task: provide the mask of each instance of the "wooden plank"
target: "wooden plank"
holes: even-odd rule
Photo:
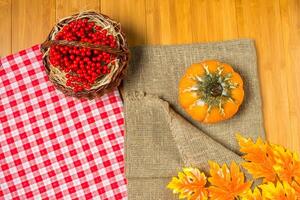
[[[192,30],[190,14],[190,1],[188,0],[177,1],[175,4],[173,0],[166,0],[162,1],[154,0],[146,0],[146,12],[147,34],[147,43],[152,44],[167,44],[186,43],[190,43],[192,39]]]
[[[12,0],[12,51],[16,52],[20,50],[42,42],[46,39],[47,36],[54,24],[55,20],[55,0],[42,0],[44,1],[36,0],[27,1],[21,0]]]
[[[78,12],[86,11],[87,10],[91,10],[99,12],[100,10],[100,0],[56,0],[56,19],[57,21],[61,18],[74,14]]]
[[[237,29],[235,13],[235,1],[233,0],[218,1],[214,0],[206,0],[202,1],[196,0],[184,0],[180,1],[168,0],[161,1],[155,0],[146,0],[147,37],[148,43],[155,44],[168,44],[185,43],[209,41],[233,39],[237,37]]]
[[[238,30],[240,37],[249,37],[255,39],[258,53],[259,63],[259,70],[263,101],[263,106],[265,126],[267,133],[268,139],[272,142],[288,146],[292,148],[293,147],[286,134],[291,132],[290,123],[290,110],[288,96],[287,73],[285,59],[282,53],[284,47],[283,43],[281,22],[279,2],[278,0],[271,1],[257,0],[248,1],[246,0],[236,0]]]
[[[120,22],[125,33],[129,44],[132,46],[140,44],[145,44],[146,40],[146,33],[145,10],[145,0],[121,0],[123,1],[115,0],[101,0],[101,12]]]
[[[228,40],[235,39],[238,37],[236,17],[235,0],[225,0],[221,1],[215,0],[205,0],[201,1],[195,0],[191,0],[192,4],[190,14],[191,12],[191,22],[193,29],[192,28],[193,36],[193,42],[213,41]]]
[[[283,133],[282,136],[286,133],[287,142],[291,148],[300,152],[300,114],[300,106],[299,102],[300,96],[300,81],[299,77],[300,71],[299,65],[300,61],[300,0],[280,0],[281,21],[283,34],[284,49],[283,54],[286,60],[287,86],[287,98],[289,102],[289,122],[291,127],[290,132]]]
[[[1,46],[0,51],[0,57],[11,53],[11,0],[0,0],[0,25],[1,29],[0,34],[0,42]]]

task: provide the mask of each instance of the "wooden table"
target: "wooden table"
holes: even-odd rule
[[[300,30],[300,0],[0,0],[0,56],[12,53],[43,41],[52,27],[58,19],[76,12],[91,9],[102,12],[121,22],[127,35],[130,45],[145,44],[175,44],[227,40],[239,38],[252,38],[256,40],[259,63],[259,71],[261,83],[261,89],[263,100],[264,121],[268,138],[271,142],[281,144],[300,152],[300,77]]]

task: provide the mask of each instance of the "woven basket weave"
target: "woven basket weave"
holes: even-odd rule
[[[79,98],[83,97],[91,99],[101,96],[119,86],[128,65],[129,55],[128,45],[127,44],[124,33],[122,32],[120,24],[114,21],[107,16],[91,11],[79,13],[67,17],[59,21],[53,28],[49,34],[45,42],[41,46],[41,50],[43,54],[43,63],[45,67],[46,71],[51,82],[61,91],[65,94],[70,96],[74,96]],[[92,86],[90,90],[85,90],[78,92],[74,92],[71,87],[66,86],[66,73],[58,68],[54,66],[52,66],[49,60],[49,51],[52,45],[57,45],[74,46],[93,49],[98,50],[105,52],[116,55],[116,59],[109,65],[110,71],[111,72],[98,78]],[[59,40],[55,40],[56,34],[66,25],[75,20],[85,18],[108,31],[108,33],[114,36],[117,42],[117,48],[112,48],[108,46],[98,45],[83,42],[73,41]]]

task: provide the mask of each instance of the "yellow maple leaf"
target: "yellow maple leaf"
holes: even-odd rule
[[[276,171],[274,170],[274,166],[276,162],[274,157],[274,153],[272,148],[268,143],[264,142],[259,138],[258,138],[256,142],[249,138],[248,139],[238,134],[236,135],[240,148],[240,152],[244,153],[243,157],[247,162],[243,163],[242,165],[255,179],[259,178],[263,178],[265,182],[269,181],[274,182],[277,180]]]
[[[171,181],[166,187],[174,191],[172,192],[178,194],[180,199],[187,198],[187,200],[207,200],[208,196],[207,188],[205,188],[207,181],[205,174],[199,171],[199,169],[195,168],[183,168],[183,172],[179,172],[177,177],[173,177]]]
[[[298,153],[294,153],[279,145],[273,145],[276,163],[274,166],[274,168],[278,175],[281,181],[286,181],[291,184],[293,180],[299,183],[300,183],[300,161],[297,154]]]
[[[300,200],[300,184],[295,181],[292,181],[291,185],[294,189],[296,193],[297,198]]]
[[[262,195],[265,200],[297,200],[296,193],[295,195],[295,190],[286,182],[280,183],[282,182],[277,182],[277,185],[271,182],[269,182],[260,186],[259,186],[262,190]]]
[[[242,200],[263,200],[260,190],[256,187],[253,192],[250,188],[244,195],[240,196],[242,197]]]
[[[209,178],[208,179],[211,184],[211,186],[209,186],[209,195],[211,199],[218,200],[233,200],[248,191],[252,184],[252,182],[245,182],[244,177],[244,175],[240,170],[239,166],[234,162],[231,163],[230,168],[229,170],[226,164],[224,164],[221,168],[216,162],[210,161],[209,160],[210,169],[210,173],[211,177]]]

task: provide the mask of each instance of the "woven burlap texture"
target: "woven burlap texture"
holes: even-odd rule
[[[233,160],[239,162],[241,161],[235,136],[238,132],[245,136],[255,139],[259,136],[264,138],[264,134],[258,76],[257,71],[257,63],[255,47],[253,40],[237,40],[233,41],[186,45],[158,46],[143,46],[131,48],[132,57],[127,77],[124,82],[124,102],[126,133],[125,151],[126,160],[125,165],[126,175],[128,179],[128,188],[129,200],[138,200],[142,199],[153,200],[165,200],[176,199],[166,187],[167,182],[184,166],[198,167],[208,173],[208,160],[213,160],[222,163],[229,163]],[[237,115],[231,119],[217,124],[210,125],[199,123],[191,119],[180,107],[178,103],[178,82],[189,65],[208,59],[216,59],[232,65],[236,71],[240,73],[245,83],[245,99]]]

